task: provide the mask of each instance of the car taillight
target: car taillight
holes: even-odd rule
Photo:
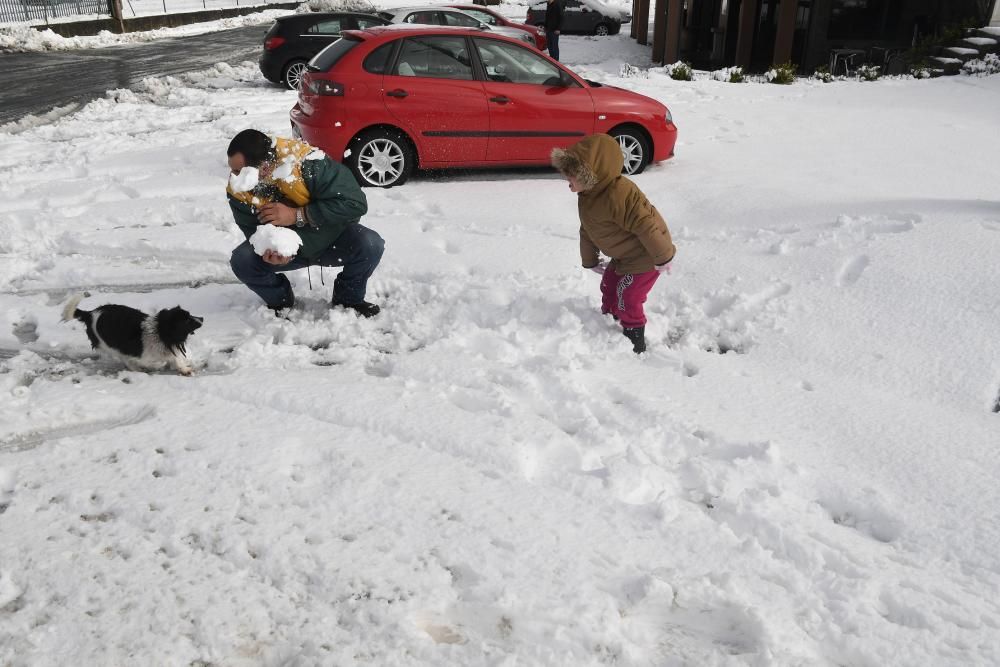
[[[265,40],[264,45],[264,49],[269,51],[275,49],[279,47],[286,42],[286,39],[282,37],[270,37]]]
[[[322,96],[344,96],[344,87],[342,84],[326,80],[318,79],[314,79],[308,82],[308,89],[310,93]]]

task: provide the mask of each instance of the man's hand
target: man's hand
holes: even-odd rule
[[[263,254],[262,258],[266,263],[277,266],[282,266],[288,264],[294,257],[287,257],[279,254],[273,250],[268,249]]]
[[[295,209],[279,202],[270,202],[259,207],[257,217],[260,222],[282,227],[288,227],[294,225],[296,221]]]

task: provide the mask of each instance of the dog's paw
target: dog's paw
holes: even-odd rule
[[[194,368],[179,368],[178,371],[179,374],[188,377],[192,376],[194,373]]]

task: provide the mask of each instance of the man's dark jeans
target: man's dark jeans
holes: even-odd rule
[[[558,61],[559,59],[559,33],[551,30],[546,30],[547,47],[550,57]]]
[[[307,260],[297,257],[286,265],[276,266],[264,262],[247,240],[232,251],[230,265],[237,278],[263,299],[268,306],[274,308],[283,307],[291,303],[293,298],[289,282],[280,273],[300,269],[310,265],[329,267],[344,267],[335,280],[333,291],[333,302],[340,304],[356,304],[364,301],[368,279],[380,262],[384,249],[384,242],[378,233],[359,224],[351,224],[341,234],[332,245],[317,257]]]

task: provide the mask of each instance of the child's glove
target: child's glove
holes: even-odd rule
[[[656,271],[661,274],[671,274],[671,264],[672,260],[662,264],[655,266]]]
[[[598,274],[603,275],[607,267],[607,262],[601,260],[597,265],[590,267],[584,267]]]

